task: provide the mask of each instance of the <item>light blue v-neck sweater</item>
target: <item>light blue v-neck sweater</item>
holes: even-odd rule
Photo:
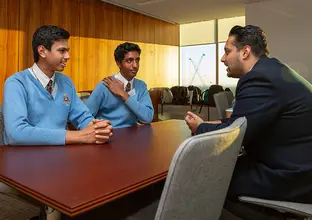
[[[153,118],[154,111],[150,96],[146,84],[142,81],[135,78],[133,80],[133,93],[125,103],[121,97],[113,94],[102,82],[98,83],[98,84],[88,99],[86,104],[90,111],[93,116],[98,119],[104,119],[109,120],[114,128],[119,128],[133,126],[137,125],[138,121],[142,123],[150,123]]]
[[[3,112],[5,124],[5,143],[12,145],[65,145],[66,125],[68,120],[78,129],[83,129],[94,119],[88,109],[77,96],[75,88],[70,78],[63,74],[59,73],[55,73],[55,81],[57,88],[55,98],[50,94],[46,90],[38,80],[32,76],[28,69],[13,75],[6,80],[4,87],[3,108]]]

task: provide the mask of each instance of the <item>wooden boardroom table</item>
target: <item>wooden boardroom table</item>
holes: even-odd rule
[[[183,120],[168,120],[147,125],[120,129],[116,129],[112,138],[109,143],[102,145],[79,145],[57,146],[0,146],[0,181],[16,189],[69,216],[74,216],[90,210],[99,206],[165,179],[175,151],[184,140],[192,135]]]

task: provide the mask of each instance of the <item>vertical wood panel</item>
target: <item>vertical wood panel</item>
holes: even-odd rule
[[[18,28],[18,20],[19,4],[19,0],[0,0],[0,103],[2,103],[3,86],[6,79],[11,75],[18,71],[18,37],[19,33]]]
[[[159,87],[171,87],[178,84],[178,59],[179,48],[175,46],[159,45],[155,44],[137,43],[140,47],[142,51],[141,56],[140,69],[138,73],[137,78],[143,80],[147,84],[148,88]]]
[[[109,40],[111,38],[122,39],[122,15],[121,10],[114,6],[110,6],[101,2],[84,2],[86,1],[80,3],[80,37],[80,48],[80,57],[81,61],[80,66],[79,81],[77,90],[92,90],[99,81],[105,76],[112,75],[117,69],[113,56],[114,48],[121,42]],[[110,31],[115,28],[114,32]]]
[[[80,15],[79,19],[80,27],[80,45],[79,56],[81,61],[80,64],[80,70],[78,74],[78,85],[76,84],[77,91],[86,90],[92,89],[95,83],[95,78],[99,78],[97,76],[99,70],[98,67],[98,58],[96,50],[97,50],[99,43],[97,39],[86,36],[96,36],[97,31],[96,30],[97,26],[100,22],[96,23],[97,19],[96,8],[92,2],[82,1],[79,5]]]
[[[118,40],[122,40],[122,24],[123,26],[122,15],[123,11],[120,7],[103,2],[99,1],[85,0],[80,0],[79,6],[80,14],[80,25],[82,29],[79,33],[79,37],[94,38],[109,39]],[[91,28],[85,25],[91,25]]]
[[[158,44],[171,45],[175,46],[179,46],[179,26],[177,25],[172,24],[159,20],[155,20],[155,43]]]
[[[19,21],[22,32],[20,32],[19,41],[19,57],[20,55],[19,64],[19,69],[21,70],[26,68],[30,66],[34,62],[33,59],[33,55],[31,43],[32,41],[32,36],[35,30],[43,24],[42,13],[40,13],[41,5],[41,1],[39,0],[21,0],[20,3],[20,17]],[[47,5],[52,0],[47,0]]]
[[[123,8],[123,40],[126,41],[131,41],[149,43],[155,44],[155,19],[152,18]]]
[[[71,36],[69,40],[69,45],[70,49],[69,53],[71,58],[67,63],[64,73],[69,76],[70,76],[75,85],[77,85],[79,78],[78,78],[80,58],[79,57],[80,40],[79,35],[80,31],[79,16],[80,16],[79,12],[79,0],[52,0],[51,16],[50,20],[43,21],[46,25],[50,24],[59,26],[70,32]]]
[[[32,35],[37,28],[43,25],[57,25],[69,31],[71,35],[69,42],[71,58],[64,72],[72,78],[77,90],[92,90],[103,77],[115,74],[118,70],[114,60],[113,53],[118,44],[129,41],[138,43],[142,49],[140,70],[137,77],[147,82],[149,88],[157,86],[166,86],[178,84],[178,47],[179,39],[178,26],[174,25],[97,0],[0,0],[0,100],[1,104],[3,85],[6,78],[19,70],[27,68],[33,64]]]
[[[160,87],[164,86],[167,87],[171,87],[175,85],[178,85],[178,80],[179,68],[178,63],[179,65],[179,47],[173,46],[161,45],[157,45],[156,43],[155,48],[155,77],[156,81],[154,85],[154,87]]]
[[[96,30],[96,38],[107,39],[118,40],[122,40],[122,31],[123,31],[122,27],[123,23],[122,16],[123,11],[122,8],[104,2],[100,2],[95,5],[96,12],[96,16],[97,20],[96,21],[97,25],[99,25],[97,29]],[[95,37],[93,36],[87,36],[90,37]],[[94,4],[91,6],[94,7]]]
[[[79,72],[79,36],[79,20],[76,19],[79,17],[79,10],[78,0],[44,0],[46,1],[38,0],[22,0],[21,2],[20,29],[24,30],[21,34],[19,44],[19,49],[21,57],[20,62],[20,69],[25,69],[33,64],[32,40],[32,36],[36,29],[43,25],[56,25],[61,27],[69,31],[72,36],[69,41],[69,45],[71,49],[70,53],[72,58],[68,63],[64,73],[70,76],[74,82],[78,80],[75,73]]]
[[[155,45],[153,44],[139,43],[137,43],[140,47],[141,48],[140,63],[140,67],[139,71],[137,75],[137,78],[142,80],[147,84],[148,88],[150,88],[154,86],[156,81],[155,75],[156,77],[155,68]]]

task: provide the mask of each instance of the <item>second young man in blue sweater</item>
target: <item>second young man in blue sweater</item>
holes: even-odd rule
[[[114,128],[128,127],[137,125],[138,121],[142,123],[150,123],[153,118],[154,111],[146,84],[142,81],[135,78],[139,68],[141,50],[138,45],[126,42],[127,43],[120,44],[115,50],[114,55],[116,63],[121,71],[115,75],[106,78],[96,86],[95,90],[93,91],[86,104],[92,114],[95,118],[109,120]]]

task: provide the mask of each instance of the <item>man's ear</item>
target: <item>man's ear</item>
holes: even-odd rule
[[[246,45],[246,47],[245,45],[241,51],[242,51],[242,57],[243,59],[247,59],[251,54],[252,53],[251,48],[249,45]]]
[[[121,63],[118,61],[116,61],[116,63],[120,70],[121,66]]]
[[[43,45],[39,45],[37,51],[38,49],[38,52],[39,56],[43,58],[43,59],[46,58],[46,49]]]

